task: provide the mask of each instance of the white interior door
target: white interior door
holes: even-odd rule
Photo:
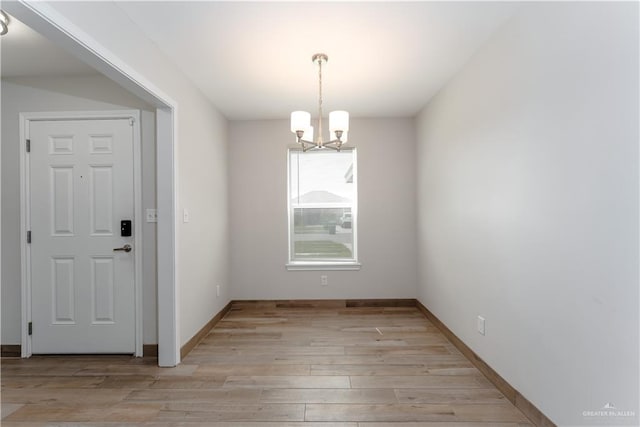
[[[134,220],[133,126],[129,119],[96,119],[90,120],[31,121],[29,128],[31,147],[29,158],[31,254],[32,352],[36,354],[87,353],[135,353],[135,283],[133,222],[131,237],[122,237],[121,220]],[[113,251],[126,245],[133,247],[131,252]]]

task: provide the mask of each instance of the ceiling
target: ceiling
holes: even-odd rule
[[[202,91],[227,118],[239,120],[285,118],[294,110],[317,111],[317,67],[310,58],[316,52],[328,53],[329,61],[323,68],[324,108],[326,112],[336,109],[348,110],[354,117],[413,117],[428,101],[469,59],[497,28],[513,14],[518,4],[509,2],[226,2],[200,1],[123,1],[115,3]],[[93,71],[67,54],[46,44],[46,39],[30,33],[28,41],[14,42],[8,36],[24,30],[17,25],[11,25],[9,35],[2,37],[2,75],[7,76],[47,69],[54,75],[88,73]],[[31,64],[21,68],[20,63]]]
[[[97,74],[95,70],[73,56],[63,49],[56,46],[38,33],[13,17],[9,17],[9,32],[0,38],[0,74],[3,78],[8,77],[70,76]]]

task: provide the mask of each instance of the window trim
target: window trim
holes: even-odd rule
[[[342,151],[351,151],[353,159],[353,170],[352,170],[354,189],[354,201],[351,207],[353,238],[353,246],[352,250],[353,258],[346,260],[329,259],[325,260],[294,260],[292,256],[292,240],[294,227],[292,215],[291,188],[291,152],[302,152],[303,149],[297,148],[288,148],[287,153],[287,192],[286,196],[287,200],[288,244],[288,261],[285,268],[290,271],[315,271],[328,270],[339,271],[360,270],[361,264],[358,259],[358,183],[357,160],[357,151],[355,147],[342,148]]]
[[[286,264],[286,269],[290,271],[356,271],[361,269],[361,264],[356,261],[339,262],[323,261],[296,261],[294,262],[290,262]]]

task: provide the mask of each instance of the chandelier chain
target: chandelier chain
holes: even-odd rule
[[[320,147],[323,143],[322,126],[322,101],[323,103],[322,94],[322,64],[323,60],[322,57],[318,57],[319,75],[319,101],[318,108],[319,112],[318,119],[318,141]]]

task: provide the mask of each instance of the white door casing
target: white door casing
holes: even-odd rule
[[[141,275],[141,206],[139,113],[135,111],[123,112],[40,114],[21,115],[23,128],[30,143],[30,153],[25,153],[24,172],[26,209],[22,216],[27,230],[31,230],[31,243],[25,242],[27,279],[23,295],[23,319],[33,324],[32,335],[23,336],[23,357],[35,353],[45,354],[82,353],[127,353],[142,356]],[[132,237],[121,237],[120,220],[132,220]],[[131,252],[112,250],[126,245],[133,247]]]

